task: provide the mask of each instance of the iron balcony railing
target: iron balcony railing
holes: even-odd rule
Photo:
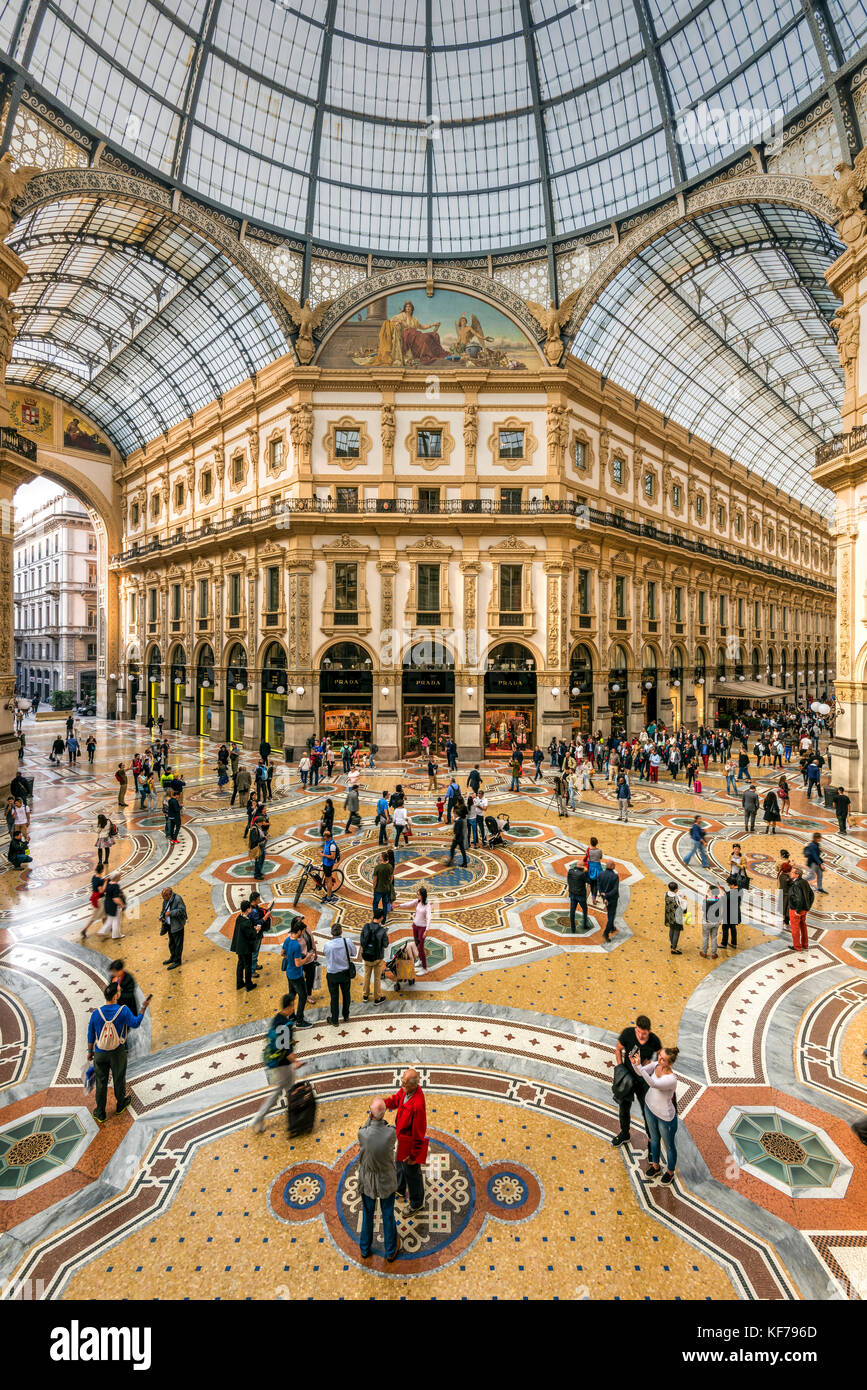
[[[190,531],[179,531],[172,536],[136,544],[111,558],[111,565],[123,564],[188,545],[192,542],[212,539],[264,521],[293,516],[411,515],[428,517],[439,514],[446,516],[474,514],[501,517],[558,517],[572,525],[600,527],[618,531],[712,559],[732,563],[767,575],[802,583],[824,592],[834,593],[833,586],[806,575],[801,576],[786,568],[700,540],[694,540],[654,525],[593,508],[575,499],[524,501],[519,507],[513,502],[503,503],[490,499],[444,499],[437,510],[427,501],[421,506],[417,499],[374,499],[290,498],[262,505],[221,521],[207,522]]]
[[[23,436],[15,429],[11,427],[0,427],[0,448],[10,450],[33,462],[37,460],[37,444]]]
[[[832,459],[852,452],[867,445],[867,425],[859,425],[848,433],[837,435],[817,448],[815,454],[817,466]]]

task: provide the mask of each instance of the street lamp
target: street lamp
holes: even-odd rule
[[[296,694],[301,696],[305,693],[305,689],[302,684],[296,687]]]

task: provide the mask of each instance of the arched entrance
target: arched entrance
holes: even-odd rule
[[[241,744],[243,740],[244,728],[244,711],[246,707],[248,678],[246,649],[239,643],[235,643],[229,653],[226,674],[227,698],[227,736],[230,741]]]
[[[263,736],[273,750],[283,749],[285,742],[285,719],[287,707],[288,664],[285,650],[280,642],[273,642],[265,649],[261,674],[263,707],[262,722]]]
[[[320,729],[336,744],[358,740],[362,746],[369,747],[372,741],[373,660],[366,649],[359,644],[350,642],[339,642],[329,647],[321,657],[319,678],[320,700]]]
[[[182,730],[183,701],[186,694],[186,655],[183,647],[179,643],[173,649],[170,655],[170,718],[169,723],[171,730]]]
[[[196,667],[196,731],[199,737],[209,737],[211,724],[211,708],[214,692],[214,675],[215,661],[213,649],[206,643],[199,651]]]
[[[646,645],[642,658],[641,685],[641,697],[643,709],[643,721],[645,729],[656,722],[658,717],[658,677],[657,654],[652,647]]]
[[[704,648],[698,647],[695,654],[694,679],[694,693],[696,701],[696,712],[699,725],[705,725],[707,718],[707,659]]]
[[[139,698],[141,691],[141,667],[140,650],[137,645],[133,645],[130,649],[127,660],[128,711],[130,720],[134,721],[138,718],[139,704]]]
[[[625,733],[626,729],[628,701],[628,656],[624,647],[616,643],[611,649],[609,660],[608,685],[608,702],[611,713],[611,733]]]
[[[684,667],[684,652],[678,645],[672,649],[670,665],[669,678],[670,697],[672,705],[672,720],[674,728],[679,728],[683,722],[683,689]]]
[[[150,650],[147,666],[147,722],[149,727],[155,724],[159,715],[158,704],[160,695],[162,662],[160,648],[155,645]]]
[[[453,735],[455,686],[454,657],[439,639],[416,642],[404,655],[402,669],[403,750],[404,754],[419,754],[423,738],[427,738],[435,752],[443,753],[446,741]]]
[[[580,644],[573,650],[570,660],[570,713],[573,737],[579,733],[589,734],[592,730],[593,716],[593,660],[591,651],[586,645]]]
[[[536,663],[532,651],[523,644],[508,641],[494,647],[486,660],[484,678],[484,752],[486,756],[495,756],[511,749],[513,742],[523,749],[532,748],[535,740],[537,682]]]

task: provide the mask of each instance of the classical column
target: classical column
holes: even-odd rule
[[[394,582],[398,569],[398,560],[392,555],[387,554],[376,563],[380,577],[380,669],[374,672],[373,699],[373,737],[379,748],[379,757],[384,761],[396,760],[400,746],[399,712],[402,708],[402,698],[399,683],[401,679],[401,658],[400,645],[395,633],[394,596]],[[385,653],[389,653],[389,661],[385,660]],[[382,694],[383,689],[389,690],[387,695]]]

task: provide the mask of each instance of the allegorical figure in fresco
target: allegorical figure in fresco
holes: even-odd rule
[[[426,325],[421,324],[415,316],[413,303],[407,300],[399,314],[384,323],[380,329],[376,364],[401,366],[413,361],[426,365],[442,359],[447,355],[438,335],[439,322]]]

